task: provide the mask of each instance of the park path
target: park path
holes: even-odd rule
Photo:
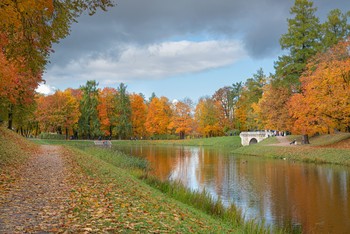
[[[4,197],[0,198],[0,233],[44,233],[57,231],[63,224],[65,211],[67,207],[66,203],[69,198],[69,185],[67,177],[67,167],[64,158],[63,152],[60,146],[42,145],[37,153],[31,157],[21,170],[18,180],[13,183],[9,188]]]
[[[294,144],[291,145],[290,142],[290,141],[287,137],[283,136],[276,136],[276,140],[277,139],[279,143],[275,144],[270,144],[270,146],[290,146],[294,146]]]

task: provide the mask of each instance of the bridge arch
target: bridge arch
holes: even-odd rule
[[[255,138],[251,138],[249,142],[249,145],[256,144],[258,143],[258,140]]]
[[[256,131],[254,132],[241,132],[240,135],[241,139],[241,143],[244,147],[245,146],[258,143],[259,142],[268,137],[273,135],[274,134],[270,131]]]

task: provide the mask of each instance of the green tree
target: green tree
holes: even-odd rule
[[[340,41],[345,39],[349,36],[350,32],[350,27],[347,22],[347,21],[350,16],[350,11],[344,14],[338,9],[333,9],[335,10],[330,11],[327,18],[327,21],[322,24],[322,41],[323,51],[325,51],[336,44]]]
[[[256,122],[256,114],[253,108],[253,104],[257,104],[263,93],[263,86],[266,84],[267,78],[261,67],[254,75],[253,73],[253,78],[246,79],[247,80],[239,93],[239,98],[236,104],[235,115],[237,123],[237,127],[241,130],[245,130],[258,129],[260,126]]]
[[[119,139],[125,139],[130,136],[132,128],[131,119],[131,107],[130,100],[129,96],[126,91],[127,86],[122,83],[121,83],[119,87],[117,88],[116,103],[116,114],[115,121],[116,125],[115,130]]]
[[[299,78],[304,70],[308,59],[319,51],[320,46],[321,33],[319,20],[315,15],[316,9],[313,5],[313,1],[303,0],[295,0],[295,3],[289,13],[295,16],[288,20],[288,32],[282,35],[280,39],[281,49],[288,50],[289,54],[281,56],[275,64],[276,74],[276,78],[285,85],[292,88],[293,91],[299,91],[299,84],[300,86]]]
[[[97,108],[98,104],[98,87],[97,89],[98,83],[93,80],[91,81],[87,81],[86,85],[80,87],[83,93],[82,98],[80,102],[80,109],[81,115],[78,122],[78,126],[81,137],[82,136],[89,139],[97,137],[101,134],[100,127],[100,121],[99,121]]]

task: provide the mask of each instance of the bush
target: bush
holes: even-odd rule
[[[241,131],[237,129],[233,129],[231,130],[225,131],[225,134],[228,136],[239,136],[240,132]]]

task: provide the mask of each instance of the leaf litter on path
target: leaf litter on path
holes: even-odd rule
[[[18,174],[18,178],[13,181],[7,188],[6,194],[1,196],[0,209],[0,232],[8,233],[19,232],[36,232],[43,231],[54,232],[64,226],[64,222],[65,210],[67,206],[67,200],[69,197],[68,182],[66,176],[66,170],[62,156],[60,151],[62,147],[56,146],[40,146],[40,150],[37,154],[33,154],[23,166]]]

